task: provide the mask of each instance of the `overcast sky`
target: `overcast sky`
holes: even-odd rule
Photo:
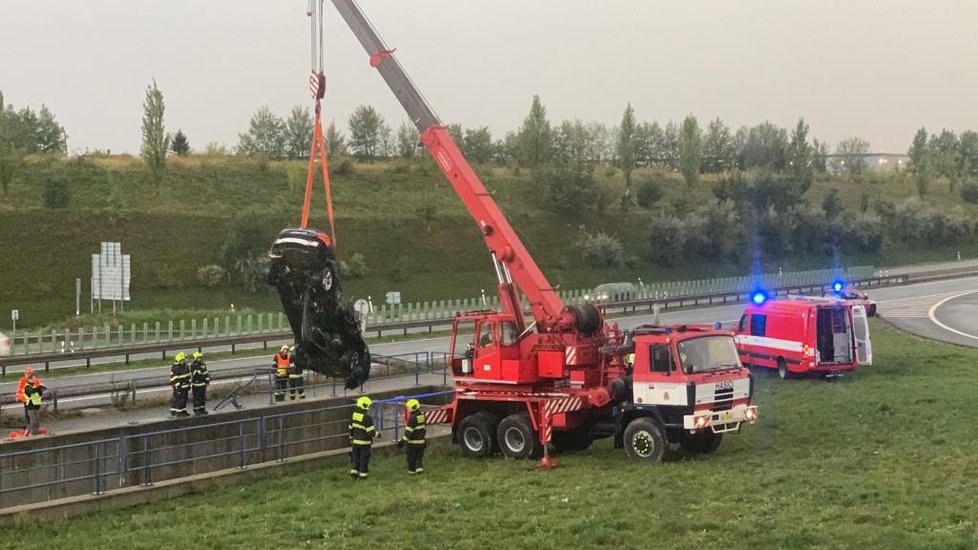
[[[904,152],[916,128],[978,129],[978,3],[973,0],[671,0],[359,0],[366,13],[444,121],[491,128],[497,137],[521,124],[533,94],[540,94],[552,121],[573,118],[616,125],[628,100],[641,120],[676,121],[693,112],[702,122],[719,115],[732,127],[769,120],[785,127],[805,116],[815,137],[834,143],[857,134],[869,140],[874,151]],[[138,153],[144,87],[155,77],[165,97],[167,129],[182,128],[195,148],[213,141],[233,146],[257,106],[266,105],[283,116],[295,104],[308,105],[309,29],[305,0],[0,0],[0,87],[10,104],[50,107],[68,131],[71,152],[97,148]],[[348,29],[327,0],[327,94],[324,113],[345,130],[348,114],[360,103],[375,105],[394,128],[406,117]]]

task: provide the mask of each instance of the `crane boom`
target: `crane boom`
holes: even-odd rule
[[[555,328],[563,308],[563,304],[495,202],[458,148],[450,134],[385,44],[354,0],[331,0],[370,57],[370,64],[378,70],[419,131],[420,139],[456,192],[478,226],[493,257],[500,286],[500,296],[504,309],[522,322],[522,312],[513,284],[525,295],[529,302],[539,331],[548,332]]]

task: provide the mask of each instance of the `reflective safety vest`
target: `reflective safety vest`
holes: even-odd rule
[[[378,434],[375,428],[373,419],[368,412],[355,411],[352,415],[351,421],[349,425],[351,444],[354,446],[371,446],[373,440]]]
[[[287,354],[283,356],[281,353],[275,354],[275,367],[276,365],[275,374],[277,376],[284,377],[288,375],[289,366],[291,361],[290,355]]]
[[[405,432],[402,438],[406,443],[413,445],[418,445],[422,446],[426,444],[426,420],[423,411],[419,409],[411,412],[405,427]]]
[[[176,363],[171,368],[170,385],[177,389],[189,389],[190,385],[191,377],[188,366],[184,363]]]
[[[25,403],[28,408],[39,408],[41,404],[41,391],[39,387],[28,384],[25,388]]]

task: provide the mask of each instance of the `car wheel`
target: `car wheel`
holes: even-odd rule
[[[667,442],[666,436],[661,426],[654,419],[647,417],[642,417],[634,420],[628,425],[624,433],[624,444],[627,455],[634,460],[652,462],[661,462],[666,452]]]

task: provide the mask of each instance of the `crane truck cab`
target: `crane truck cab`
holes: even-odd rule
[[[851,303],[840,299],[803,296],[789,296],[781,299],[757,300],[746,307],[736,329],[736,341],[742,362],[747,365],[776,369],[780,378],[785,379],[795,374],[814,374],[826,376],[838,376],[859,366],[872,364],[872,351],[865,305]]]
[[[717,450],[724,433],[738,432],[745,423],[753,423],[757,417],[757,407],[750,404],[753,386],[750,371],[741,365],[731,332],[716,329],[709,325],[684,325],[675,327],[639,326],[634,333],[634,361],[631,367],[631,399],[620,404],[616,422],[616,448],[624,447],[631,459],[661,461],[668,444],[677,442],[687,453],[711,453]]]

